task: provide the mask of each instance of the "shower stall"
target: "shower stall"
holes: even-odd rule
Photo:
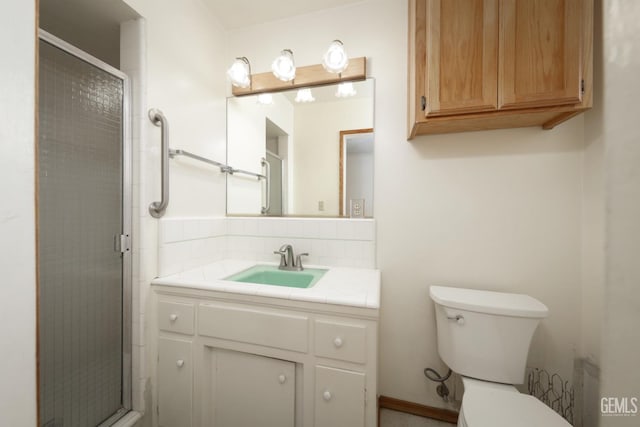
[[[127,77],[118,70],[42,30],[39,35],[39,65],[37,175],[38,336],[39,425],[47,427],[79,427],[112,425],[131,409],[131,152],[129,132],[129,83]]]

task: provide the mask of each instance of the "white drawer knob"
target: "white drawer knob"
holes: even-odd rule
[[[176,365],[178,368],[182,368],[184,365],[184,360],[180,359],[176,361]]]
[[[287,378],[286,377],[284,374],[280,374],[278,378],[278,380],[280,384],[284,384],[285,383]]]
[[[178,315],[176,314],[171,314],[169,317],[169,318],[171,322],[175,322],[178,318]]]
[[[343,341],[340,337],[336,337],[333,342],[335,347],[338,348],[342,347],[343,343]]]
[[[327,390],[328,391],[324,391],[323,395],[323,399],[326,401],[330,401],[332,397],[332,396],[331,392]]]

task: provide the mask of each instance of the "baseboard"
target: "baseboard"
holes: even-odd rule
[[[380,409],[384,408],[419,416],[456,424],[458,420],[458,413],[454,411],[424,405],[385,396],[379,396],[378,401],[378,408]]]

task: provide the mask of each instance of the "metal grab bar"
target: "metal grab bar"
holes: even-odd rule
[[[264,156],[261,160],[261,165],[266,168],[265,177],[265,190],[266,196],[265,205],[261,209],[261,214],[266,215],[270,209],[270,184],[271,174],[270,165]]]
[[[169,143],[168,139],[169,129],[168,123],[166,118],[160,110],[154,109],[150,109],[148,113],[149,118],[154,125],[161,128],[161,200],[158,202],[152,202],[149,206],[149,212],[153,218],[159,218],[163,216],[169,203]]]
[[[219,167],[221,172],[225,173],[227,172],[231,172],[232,168],[226,165],[216,161],[202,157],[186,151],[179,149],[169,149],[169,157],[174,158],[177,156],[183,156],[187,157],[207,163]]]
[[[267,197],[266,206],[261,209],[264,215],[270,208],[269,200],[270,198],[270,166],[264,157],[261,160],[261,164],[267,168],[267,175],[264,175],[252,172],[234,168],[225,164],[209,159],[197,155],[180,149],[169,149],[169,128],[167,119],[159,109],[150,109],[148,113],[149,118],[154,125],[161,128],[161,200],[153,202],[149,205],[149,212],[153,218],[159,218],[163,216],[169,203],[169,158],[174,158],[177,156],[184,156],[219,167],[222,173],[235,174],[243,174],[266,180],[266,187]]]
[[[169,157],[174,158],[178,156],[183,156],[187,157],[210,164],[220,168],[220,172],[231,174],[243,174],[255,177],[258,179],[266,179],[266,175],[259,174],[252,172],[234,168],[225,164],[197,155],[181,149],[169,149]]]

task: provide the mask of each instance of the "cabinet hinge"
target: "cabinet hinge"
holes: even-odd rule
[[[421,107],[422,111],[425,111],[426,109],[426,98],[427,97],[423,96],[421,98]]]
[[[585,90],[585,83],[583,78],[581,81],[581,94],[583,94],[584,96]]]
[[[116,252],[125,253],[130,251],[131,249],[131,239],[129,234],[122,234],[120,235],[116,235],[114,239],[114,243],[115,249]]]

